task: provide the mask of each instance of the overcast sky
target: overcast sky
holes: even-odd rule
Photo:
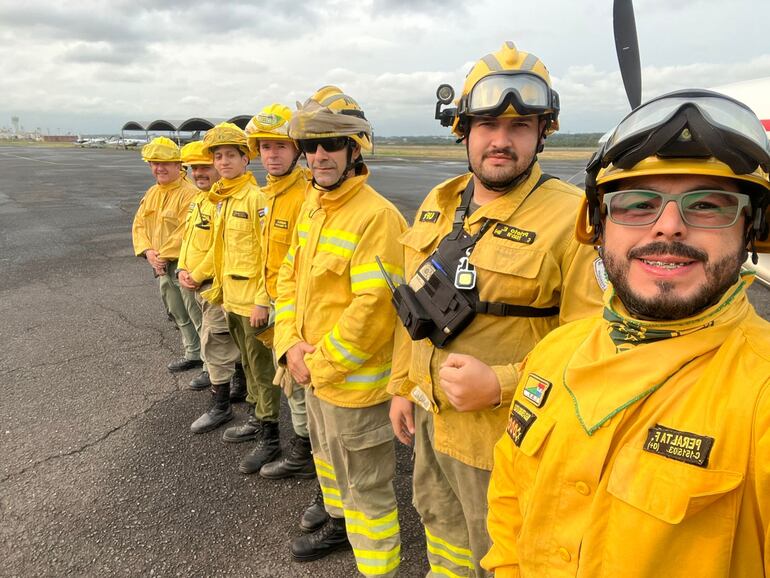
[[[39,127],[45,132],[117,133],[125,121],[198,116],[223,117],[255,113],[271,101],[294,105],[325,84],[337,84],[360,103],[380,136],[448,134],[433,118],[436,86],[446,81],[458,89],[474,61],[512,39],[520,49],[537,54],[548,67],[562,102],[561,127],[564,132],[605,131],[629,109],[617,67],[612,34],[612,0],[382,0],[287,2],[276,0],[81,0],[77,2],[45,0],[0,0],[0,126],[11,126],[10,116],[18,115],[27,131]],[[635,5],[641,52],[645,97],[688,86],[707,87],[770,75],[769,0],[636,0]]]

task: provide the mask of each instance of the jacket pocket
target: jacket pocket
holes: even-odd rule
[[[546,252],[540,250],[506,246],[498,243],[488,241],[478,245],[471,255],[470,262],[479,270],[478,283],[481,300],[496,301],[521,305],[546,306],[553,304],[551,296],[559,287],[561,280],[560,272],[550,273],[543,270],[547,257]]]
[[[257,247],[255,243],[253,225],[252,221],[245,219],[231,218],[227,220],[225,232],[226,258],[225,275],[236,275],[251,278],[256,276],[257,263],[259,256],[256,251]]]
[[[330,272],[337,276],[341,276],[345,271],[348,265],[348,261],[346,258],[329,253],[320,252],[313,256],[311,271],[314,276],[319,276],[324,274]]]
[[[433,248],[439,236],[439,231],[436,227],[432,227],[415,225],[400,235],[398,242],[407,247],[417,252],[432,252]]]
[[[737,488],[743,482],[743,474],[735,472],[702,468],[653,454],[642,449],[625,446],[620,451],[613,466],[608,482],[608,492],[620,500],[649,515],[668,524],[678,524],[709,506]]]
[[[546,414],[539,414],[531,424],[524,435],[515,456],[513,467],[514,477],[514,484],[522,512],[527,512],[541,460],[539,455],[555,424],[555,420]]]

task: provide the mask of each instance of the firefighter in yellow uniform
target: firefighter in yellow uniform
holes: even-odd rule
[[[246,375],[248,393],[247,400],[255,404],[254,413],[262,426],[256,434],[257,448],[242,461],[238,468],[244,473],[244,460],[261,452],[268,454],[267,462],[278,451],[278,418],[280,390],[271,383],[274,374],[270,352],[255,336],[268,325],[268,305],[264,299],[265,292],[262,265],[261,233],[265,203],[254,176],[247,168],[251,157],[245,133],[232,123],[221,123],[207,132],[204,138],[204,152],[210,151],[221,178],[210,190],[209,199],[218,205],[213,245],[206,258],[213,261],[214,279],[212,287],[202,295],[213,303],[221,303],[226,312],[230,332],[240,351],[243,368]],[[195,270],[190,273],[196,282],[201,283],[206,275]],[[204,262],[201,272],[210,266]],[[225,406],[225,395],[219,402]]]
[[[265,282],[266,297],[273,308],[277,293],[277,278],[280,267],[289,249],[292,234],[304,200],[307,181],[305,170],[296,164],[301,155],[295,143],[288,135],[288,124],[291,117],[291,110],[282,104],[270,104],[251,120],[245,129],[251,153],[260,159],[267,172],[267,185],[260,188],[265,197],[265,225],[262,230],[262,263]],[[314,478],[315,473],[308,430],[304,388],[293,382],[289,373],[279,369],[290,410],[295,437],[291,440],[291,448],[282,459],[266,464],[259,470],[260,476],[272,479],[279,479],[289,477]],[[246,424],[225,432],[224,439],[241,437],[257,426],[253,419]],[[272,343],[272,335],[263,335],[262,340]]]
[[[172,373],[201,367],[199,329],[201,322],[201,311],[193,295],[181,290],[175,274],[187,217],[198,189],[186,179],[182,171],[180,150],[176,143],[165,137],[157,137],[142,148],[142,159],[150,165],[156,184],[149,189],[142,200],[133,221],[132,235],[135,255],[145,258],[152,268],[155,276],[159,281],[160,293],[166,309],[171,315],[180,331],[185,351],[184,356],[169,363],[168,368]]]
[[[232,419],[230,382],[235,373],[235,366],[240,360],[239,349],[230,335],[224,310],[221,306],[210,303],[200,294],[211,287],[214,275],[213,259],[205,259],[213,243],[216,205],[209,197],[209,192],[214,183],[219,180],[219,175],[213,165],[213,155],[203,152],[204,142],[196,141],[183,146],[181,153],[183,163],[191,168],[193,178],[200,191],[194,202],[194,206],[188,220],[179,259],[179,283],[185,291],[193,291],[202,312],[201,347],[206,366],[207,382],[193,380],[190,388],[203,389],[211,385],[216,403],[190,426],[193,433],[207,432]],[[191,276],[191,272],[203,280],[199,283]]]
[[[292,542],[292,556],[299,561],[315,560],[351,543],[359,572],[366,576],[394,576],[400,563],[400,532],[393,480],[395,469],[395,451],[388,416],[387,382],[390,374],[395,318],[387,283],[380,271],[377,258],[392,277],[402,278],[403,257],[397,239],[407,225],[397,209],[365,183],[370,175],[360,152],[371,148],[371,127],[357,103],[338,88],[327,85],[306,101],[291,119],[289,133],[306,156],[312,178],[290,248],[279,273],[276,312],[275,354],[286,363],[297,383],[307,386],[306,400],[312,449],[326,509],[330,517],[323,527]]]
[[[600,242],[611,287],[604,294],[604,314],[569,324],[547,335],[522,363],[506,431],[495,447],[495,462],[489,490],[489,529],[494,544],[482,563],[498,577],[568,577],[621,576],[625,578],[741,578],[770,576],[770,324],[756,314],[745,293],[754,276],[740,271],[749,251],[768,251],[766,212],[770,195],[768,141],[759,119],[743,104],[711,91],[685,90],[655,98],[632,111],[588,164],[585,200],[577,233],[585,243]]]
[[[506,42],[500,50],[481,59],[468,74],[458,108],[446,121],[453,123],[455,134],[465,139],[471,172],[446,181],[431,191],[419,209],[411,229],[399,239],[405,248],[405,266],[410,285],[416,287],[426,263],[444,263],[444,276],[452,290],[475,296],[475,317],[449,342],[424,338],[413,342],[402,328],[398,335],[389,390],[394,394],[391,413],[395,433],[405,444],[414,443],[413,501],[425,527],[430,576],[486,576],[479,562],[490,546],[486,526],[486,491],[493,460],[493,444],[505,427],[507,412],[516,382],[505,365],[522,359],[538,341],[561,323],[600,310],[601,290],[593,270],[599,255],[589,247],[581,247],[572,233],[581,195],[579,189],[543,174],[536,159],[546,135],[558,128],[558,99],[550,87],[549,73],[539,59]],[[501,384],[483,391],[472,383],[462,384],[463,362],[469,354],[501,369]],[[526,99],[528,91],[542,97],[537,101]]]

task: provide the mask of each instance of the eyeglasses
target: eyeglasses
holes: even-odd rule
[[[623,190],[605,194],[603,200],[608,216],[613,223],[626,226],[645,226],[656,222],[669,202],[676,202],[681,216],[686,224],[693,227],[713,229],[730,227],[736,223],[742,212],[750,203],[749,195],[718,190],[698,190],[680,194],[667,194],[655,191],[643,190]]]
[[[297,141],[299,147],[302,152],[314,154],[317,150],[318,146],[322,147],[325,152],[337,152],[344,149],[348,145],[349,137],[345,136],[334,137],[309,139],[301,139]]]
[[[537,74],[519,71],[494,73],[486,76],[476,83],[466,98],[462,99],[459,110],[460,114],[488,116],[497,116],[502,114],[511,104],[520,115],[544,114],[550,112],[558,112],[559,108],[558,94],[550,88],[544,79]]]

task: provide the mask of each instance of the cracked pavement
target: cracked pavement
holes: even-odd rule
[[[352,554],[342,551],[317,562],[298,564],[291,560],[287,545],[298,534],[298,518],[315,493],[309,480],[270,481],[237,473],[238,459],[252,448],[249,444],[222,444],[221,430],[198,436],[189,433],[189,425],[208,407],[208,394],[185,389],[194,372],[175,376],[166,371],[166,362],[182,354],[179,334],[166,319],[150,268],[131,254],[130,220],[144,190],[153,183],[149,171],[136,152],[69,148],[0,147],[0,379],[3,396],[0,419],[0,576],[247,575],[261,577],[347,577],[356,575]],[[371,162],[373,186],[389,196],[410,219],[424,195],[440,180],[465,171],[463,162],[419,162],[388,159]],[[396,489],[399,499],[403,546],[402,577],[425,575],[424,537],[417,516],[411,506],[410,451],[399,444]],[[756,285],[750,293],[761,314],[767,317],[770,292]],[[565,178],[579,170],[579,163],[567,162],[546,169]],[[285,445],[291,429],[284,404],[281,431]],[[235,423],[245,420],[245,405],[238,404]]]

